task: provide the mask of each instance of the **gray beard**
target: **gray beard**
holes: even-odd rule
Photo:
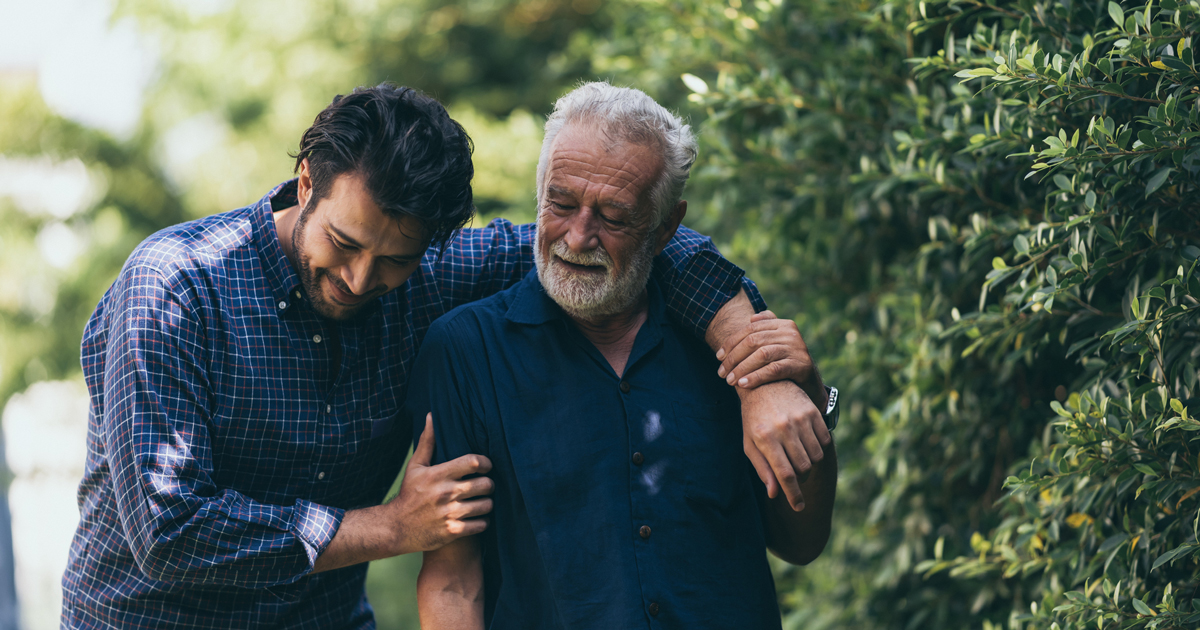
[[[614,277],[612,259],[601,247],[581,255],[574,255],[561,239],[550,244],[550,256],[543,255],[543,232],[540,219],[535,241],[535,264],[540,281],[549,296],[570,315],[585,320],[621,313],[634,305],[644,293],[653,264],[653,237],[649,234],[630,259],[627,271],[623,275]],[[578,274],[559,262],[556,257],[576,264],[601,265],[608,271],[603,276]]]

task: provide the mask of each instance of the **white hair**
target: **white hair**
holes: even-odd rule
[[[569,123],[585,123],[595,125],[601,133],[613,140],[657,147],[662,158],[662,170],[650,193],[650,201],[654,214],[651,226],[654,230],[663,223],[680,200],[698,151],[696,140],[689,125],[641,91],[633,88],[616,87],[606,82],[589,82],[581,85],[558,100],[545,125],[545,134],[537,170],[536,182],[539,207],[542,200],[544,182],[552,145],[559,132]]]

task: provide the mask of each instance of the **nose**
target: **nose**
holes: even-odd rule
[[[599,218],[594,209],[588,206],[584,206],[569,218],[568,230],[565,239],[567,245],[574,253],[582,253],[595,249],[600,245],[599,234]]]
[[[361,256],[343,267],[342,279],[353,294],[361,296],[366,294],[374,287],[375,261],[367,256]]]

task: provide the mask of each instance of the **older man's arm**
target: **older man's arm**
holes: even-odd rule
[[[835,443],[831,440],[824,448],[824,457],[812,469],[804,482],[799,485],[804,498],[803,509],[798,512],[792,509],[784,496],[768,499],[763,510],[768,549],[778,557],[792,564],[805,565],[816,559],[824,549],[830,536],[832,514],[836,491],[838,468]]]
[[[426,630],[482,630],[484,626],[484,583],[478,535],[457,540],[437,550],[425,552],[417,584],[418,609],[421,629]]]
[[[806,504],[801,482],[816,463],[824,458],[824,447],[831,439],[822,415],[813,401],[825,406],[825,388],[793,321],[776,319],[769,311],[757,314],[745,291],[741,291],[718,311],[707,330],[705,339],[723,362],[719,374],[735,385],[742,402],[744,450],[766,487],[770,499],[778,497],[781,489],[792,509],[798,511]]]

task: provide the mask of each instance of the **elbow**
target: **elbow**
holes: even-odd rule
[[[769,546],[769,551],[778,558],[790,564],[800,566],[808,565],[819,557],[827,545],[829,532],[825,531],[822,535],[808,538],[797,543]]]
[[[141,545],[134,546],[132,554],[137,565],[145,576],[155,581],[174,582],[189,581],[189,576],[191,572],[184,569],[184,563],[180,561],[180,554],[174,541],[153,540]]]

